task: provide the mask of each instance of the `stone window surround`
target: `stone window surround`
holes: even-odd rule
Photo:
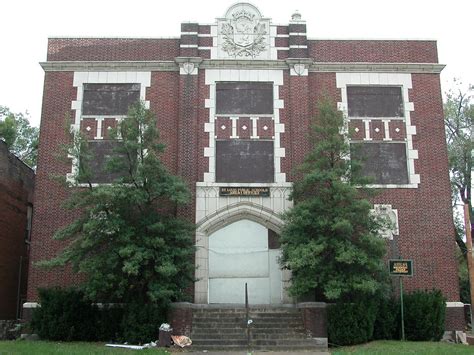
[[[83,83],[108,83],[112,84],[131,83],[136,83],[140,84],[140,100],[143,101],[146,107],[150,108],[150,102],[146,100],[146,88],[151,86],[151,71],[146,72],[134,71],[119,72],[115,71],[80,71],[74,72],[73,87],[77,88],[77,98],[71,102],[71,109],[75,111],[74,121],[71,125],[70,131],[75,133],[80,131],[81,118],[95,118],[97,122],[97,132],[94,138],[99,140],[103,139],[102,134],[102,123],[105,118],[115,118],[120,119],[125,116],[113,115],[99,115],[87,116],[82,114]],[[77,160],[72,157],[71,173],[67,174],[67,180],[73,182],[73,177],[77,171],[78,165]],[[78,184],[81,186],[87,184]],[[91,184],[95,186],[99,184]]]
[[[351,85],[372,86],[401,86],[404,106],[404,117],[406,128],[407,162],[408,166],[408,184],[373,184],[368,186],[375,188],[417,188],[420,183],[420,175],[415,173],[414,162],[418,157],[418,150],[413,148],[413,137],[416,133],[416,127],[411,124],[410,114],[414,109],[414,105],[409,100],[408,90],[412,88],[411,74],[405,73],[374,73],[336,72],[336,87],[341,90],[341,102],[338,102],[338,109],[343,112],[345,119],[345,132],[348,133],[348,120],[347,87]],[[390,118],[382,118],[384,122],[392,119]],[[392,120],[400,120],[399,117]],[[356,117],[352,119],[361,119]]]
[[[279,110],[283,108],[284,104],[283,100],[279,98],[279,86],[283,86],[283,70],[274,70],[228,69],[224,70],[214,69],[205,69],[205,84],[210,86],[210,98],[205,100],[205,107],[209,109],[209,120],[205,125],[204,129],[209,135],[209,146],[204,149],[204,156],[209,158],[209,171],[204,173],[204,182],[210,185],[228,186],[226,183],[215,183],[215,166],[216,162],[215,155],[215,148],[216,134],[215,130],[216,108],[215,100],[216,98],[216,82],[221,81],[247,81],[274,82],[274,112],[272,116],[264,115],[269,117],[273,117],[274,125],[274,164],[275,170],[274,183],[258,184],[261,186],[274,186],[282,183],[286,183],[286,174],[281,172],[281,158],[285,156],[285,149],[281,147],[280,137],[280,133],[284,133],[284,124],[280,123],[280,114]],[[247,115],[237,115],[242,117]],[[246,186],[252,184],[242,184]]]

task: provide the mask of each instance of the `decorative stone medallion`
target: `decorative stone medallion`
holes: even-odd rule
[[[392,240],[394,235],[399,235],[398,210],[392,209],[392,205],[375,204],[372,213],[377,217],[382,219],[386,223],[386,227],[379,231],[380,232],[380,236],[387,239]]]
[[[221,39],[221,49],[229,56],[235,58],[246,58],[253,59],[259,56],[260,54],[268,49],[268,41],[269,25],[268,21],[262,21],[260,13],[254,6],[244,3],[233,5],[227,12],[226,18],[221,21],[219,27]]]

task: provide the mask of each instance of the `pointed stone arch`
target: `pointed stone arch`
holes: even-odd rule
[[[280,216],[271,210],[258,204],[247,201],[242,201],[222,207],[215,212],[205,217],[198,222],[196,230],[196,245],[197,249],[196,254],[196,276],[197,280],[195,284],[195,303],[208,303],[209,291],[209,271],[208,267],[209,257],[209,236],[220,229],[225,227],[235,222],[245,219],[253,221],[267,228],[272,230],[278,234],[282,232],[283,222]]]
[[[197,232],[209,235],[218,230],[230,224],[242,219],[248,219],[260,224],[274,231],[279,234],[283,225],[283,222],[280,216],[271,210],[261,205],[246,201],[243,201],[228,205],[218,210],[212,214],[203,218],[197,225]]]

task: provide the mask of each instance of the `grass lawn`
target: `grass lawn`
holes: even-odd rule
[[[419,354],[423,355],[434,354],[474,354],[474,346],[469,346],[457,344],[452,344],[437,342],[412,342],[408,341],[404,342],[398,341],[375,341],[363,345],[343,347],[339,348],[330,348],[330,352],[334,355],[341,354],[384,354]]]
[[[104,343],[69,342],[30,341],[0,341],[0,355],[9,354],[89,354],[123,354],[136,352],[136,350],[121,349],[105,347]],[[138,354],[170,355],[168,351],[161,349],[145,349],[138,351]]]

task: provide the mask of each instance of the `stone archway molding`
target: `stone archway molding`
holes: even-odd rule
[[[272,210],[261,205],[246,201],[243,201],[228,205],[205,217],[198,222],[197,227],[197,233],[209,236],[209,235],[222,228],[237,221],[244,219],[248,219],[260,224],[272,230],[278,234],[280,234],[283,226],[283,222],[280,216],[272,211]]]

